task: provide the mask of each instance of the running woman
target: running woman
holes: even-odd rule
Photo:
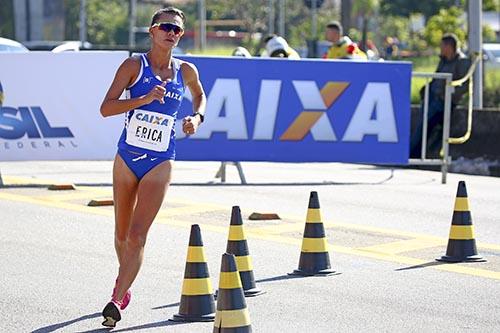
[[[131,298],[130,288],[141,267],[148,231],[161,205],[170,182],[175,156],[175,119],[187,86],[193,97],[193,115],[183,118],[182,131],[188,135],[194,134],[204,118],[206,99],[196,67],[192,64],[172,57],[172,51],[177,45],[184,32],[185,14],[174,6],[155,11],[149,31],[152,48],[146,53],[126,59],[119,68],[101,106],[101,114],[105,117],[126,113],[125,126],[120,138],[113,168],[113,191],[115,215],[115,236],[114,240],[119,266],[118,274],[110,301],[103,310],[104,326],[114,327],[121,318],[121,311],[127,307]],[[119,99],[125,89],[127,94],[127,99]]]

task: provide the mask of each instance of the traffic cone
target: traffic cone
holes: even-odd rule
[[[252,332],[250,319],[244,295],[240,278],[237,268],[235,256],[232,254],[225,253],[222,257],[221,270],[219,284],[217,303],[217,307],[214,325],[213,333],[243,333]]]
[[[460,181],[458,186],[449,238],[446,255],[436,260],[446,262],[481,262],[487,261],[480,256],[478,254],[474,237],[474,232],[471,215],[469,207],[466,185],[464,181]]]
[[[315,276],[326,276],[336,273],[331,268],[327,241],[325,237],[325,233],[323,224],[321,220],[320,208],[318,196],[317,192],[311,191],[310,196],[302,245],[302,247],[298,269],[288,275]]]
[[[204,252],[200,229],[199,225],[195,224],[191,226],[191,230],[185,269],[179,313],[173,316],[172,321],[181,322],[200,322],[213,321],[215,317],[215,304],[211,282]]]
[[[243,225],[241,213],[239,206],[233,206],[232,209],[230,224],[228,240],[226,252],[235,255],[236,262],[245,296],[248,297],[256,296],[266,293],[257,287],[256,286],[255,278],[254,278],[252,261],[250,256]]]

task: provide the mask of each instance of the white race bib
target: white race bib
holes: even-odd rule
[[[156,112],[144,110],[136,109],[129,122],[128,121],[126,143],[133,146],[160,152],[166,152],[169,146],[171,133],[175,119],[171,116]]]

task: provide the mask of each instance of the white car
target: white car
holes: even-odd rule
[[[18,42],[10,39],[0,37],[0,52],[29,52],[28,48],[25,47],[25,46]]]
[[[486,68],[496,69],[500,69],[500,43],[484,43],[483,46],[484,64]]]

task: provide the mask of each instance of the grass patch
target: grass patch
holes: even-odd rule
[[[195,55],[219,56],[231,56],[233,51],[236,47],[232,46],[226,46],[228,47],[223,46],[219,46],[217,47],[211,47],[206,49],[202,51],[198,49],[188,50],[187,49],[187,53]]]

